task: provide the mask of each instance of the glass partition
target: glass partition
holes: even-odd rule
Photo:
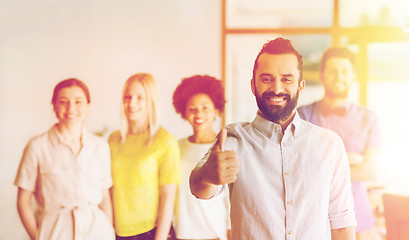
[[[401,43],[374,43],[368,45],[369,75],[370,80],[368,83],[368,107],[376,113],[379,119],[384,139],[383,143],[385,150],[385,157],[384,161],[385,165],[385,169],[384,173],[388,173],[387,179],[389,183],[390,190],[402,194],[409,194],[409,179],[407,174],[409,167],[408,155],[409,143],[409,126],[408,122],[409,116],[409,75],[407,74],[409,66],[409,42],[403,42]]]
[[[333,2],[326,0],[293,0],[289,1],[273,0],[254,0],[250,1],[246,0],[228,0],[226,6],[227,14],[226,25],[230,28],[268,28],[291,27],[329,27],[332,23]]]
[[[409,1],[405,0],[358,0],[360,1],[352,0],[340,0],[340,25],[343,27],[372,26],[394,26],[401,27],[408,26],[409,22]]]

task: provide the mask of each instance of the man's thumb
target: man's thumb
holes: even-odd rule
[[[227,137],[227,130],[224,128],[222,128],[219,133],[217,137],[217,140],[213,148],[213,150],[215,150],[222,151],[223,149],[223,145]]]

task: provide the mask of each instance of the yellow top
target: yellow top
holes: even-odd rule
[[[132,135],[128,136],[125,142],[121,144],[119,131],[113,132],[108,141],[111,149],[112,161],[112,167],[113,189],[112,193],[114,213],[115,228],[117,236],[132,236],[147,232],[153,229],[156,225],[156,221],[159,199],[159,185],[176,184],[180,183],[179,156],[179,149],[177,139],[164,129],[160,128],[155,136],[151,145],[145,144],[148,134]]]

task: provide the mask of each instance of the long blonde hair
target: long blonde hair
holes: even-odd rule
[[[130,84],[134,82],[139,82],[143,87],[145,91],[148,104],[148,122],[149,126],[148,127],[149,135],[146,142],[147,145],[151,144],[155,135],[159,128],[159,115],[158,110],[159,96],[157,90],[157,86],[156,82],[154,78],[151,74],[145,73],[138,73],[131,76],[125,83],[123,88],[121,106],[121,131],[120,129],[121,137],[121,142],[124,142],[128,133],[129,127],[128,121],[125,114],[124,102],[125,92]]]

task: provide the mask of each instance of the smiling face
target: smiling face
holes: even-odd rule
[[[212,131],[212,125],[214,121],[219,114],[219,111],[215,107],[213,102],[207,94],[200,93],[192,96],[188,99],[185,110],[184,117],[189,123],[193,128],[194,132],[205,131]]]
[[[255,72],[255,79],[251,80],[252,91],[256,98],[257,104],[261,112],[262,116],[269,120],[281,125],[289,121],[294,115],[298,100],[299,93],[304,89],[304,80],[299,80],[300,73],[298,67],[298,62],[297,57],[293,54],[281,54],[277,55],[264,53],[260,55],[258,62],[258,66]]]
[[[59,90],[53,105],[55,114],[58,119],[60,124],[67,126],[79,124],[82,124],[88,112],[89,106],[87,99],[84,92],[81,87],[75,86],[66,87]]]
[[[321,73],[321,80],[324,86],[326,96],[332,99],[343,99],[347,98],[350,89],[355,76],[352,65],[349,59],[340,57],[333,57],[326,60],[325,67]]]
[[[148,103],[146,94],[145,90],[140,82],[136,81],[133,81],[129,83],[124,92],[123,100],[124,106],[124,110],[127,120],[130,122],[147,123],[149,114],[148,113]]]

